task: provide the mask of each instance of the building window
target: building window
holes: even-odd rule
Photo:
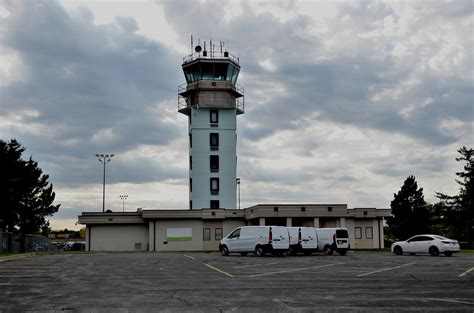
[[[220,204],[219,200],[210,200],[210,208],[213,209],[218,209],[220,208]]]
[[[209,228],[203,228],[203,241],[210,241],[211,239],[211,229]]]
[[[210,155],[210,171],[213,172],[219,172],[219,156],[217,155]]]
[[[189,134],[189,140],[190,148],[192,148],[192,134]]]
[[[189,156],[189,162],[190,170],[192,170],[192,156]]]
[[[361,239],[362,237],[361,231],[361,227],[355,227],[355,239]]]
[[[189,205],[191,210],[192,210],[192,201],[193,200],[189,201]]]
[[[373,239],[373,228],[371,227],[366,227],[366,239]]]
[[[210,189],[211,195],[218,195],[219,193],[219,178],[210,178]]]
[[[219,146],[219,134],[217,133],[210,133],[210,149],[213,150],[218,150]]]
[[[189,179],[190,192],[192,192],[192,178]]]
[[[278,207],[274,207],[274,212],[278,212]]]
[[[332,207],[328,207],[328,211],[332,211]]]
[[[211,110],[209,111],[210,113],[210,123],[218,123],[218,110]]]
[[[215,240],[221,240],[223,237],[223,232],[222,228],[216,228],[215,231]]]

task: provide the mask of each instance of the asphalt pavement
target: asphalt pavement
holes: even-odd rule
[[[33,255],[9,260],[0,258],[0,312],[201,312],[399,312],[403,311],[432,312],[474,312],[474,254],[460,254],[450,257],[432,257],[428,255],[396,256],[389,253],[351,251],[345,256],[332,256],[320,255],[306,256],[262,257],[233,255],[224,257],[217,253],[83,253],[70,254],[66,253]]]

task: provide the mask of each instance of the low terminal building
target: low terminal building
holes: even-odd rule
[[[259,204],[242,210],[232,209],[166,210],[139,210],[135,212],[117,212],[101,213],[95,212],[83,212],[79,217],[79,223],[86,225],[86,251],[218,251],[219,241],[237,227],[248,225],[305,226],[318,227],[344,227],[348,229],[352,249],[379,249],[384,248],[383,219],[390,215],[390,209],[362,208],[347,208],[347,204]]]

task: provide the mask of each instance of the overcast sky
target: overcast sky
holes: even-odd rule
[[[177,112],[177,86],[185,82],[181,68],[182,58],[191,52],[190,36],[203,41],[223,41],[230,52],[240,58],[241,70],[238,83],[245,88],[245,114],[238,117],[238,175],[241,179],[241,207],[264,203],[346,203],[350,207],[368,207],[387,208],[408,175],[415,175],[427,201],[435,202],[434,191],[456,194],[458,187],[454,179],[462,164],[455,162],[456,150],[464,145],[473,148],[473,75],[473,5],[472,1],[228,1],[34,1],[0,0],[0,139],[7,141],[16,137],[26,148],[25,158],[31,156],[50,177],[61,210],[51,219],[52,228],[78,229],[75,223],[81,211],[102,211],[102,166],[95,153],[112,153],[116,155],[107,166],[106,207],[118,211],[123,210],[119,194],[128,194],[124,209],[188,209],[188,156],[187,117]]]

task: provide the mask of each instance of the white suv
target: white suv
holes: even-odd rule
[[[432,256],[437,256],[441,253],[443,253],[447,256],[450,256],[454,253],[460,251],[460,247],[458,241],[446,238],[442,236],[436,235],[424,234],[426,235],[417,235],[412,237],[405,241],[400,241],[396,242],[391,245],[391,251],[397,255],[401,255],[404,253],[409,253],[410,255],[414,255],[417,253],[428,253]]]

